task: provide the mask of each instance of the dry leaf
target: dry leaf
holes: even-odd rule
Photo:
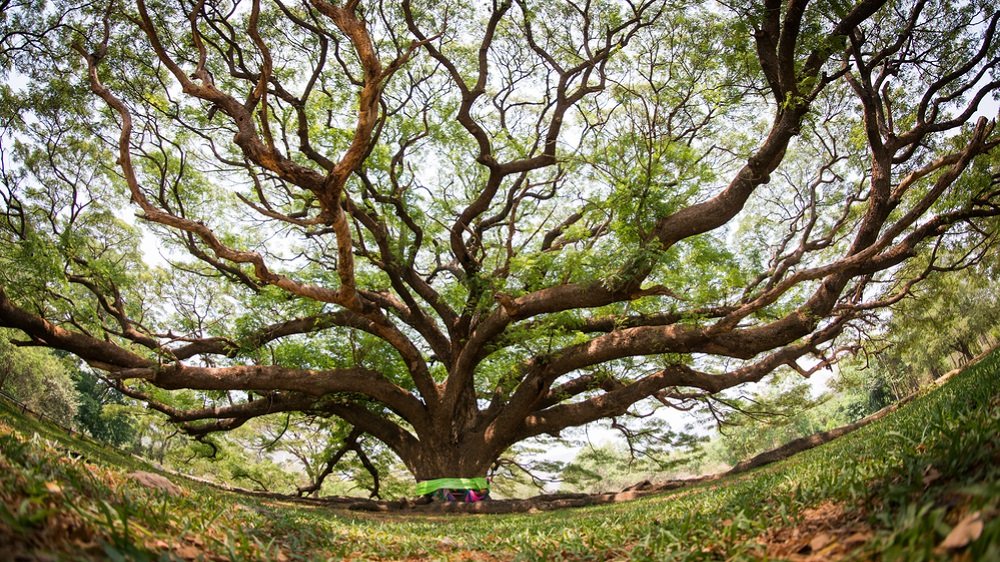
[[[869,531],[862,532],[857,532],[851,535],[844,540],[844,544],[850,545],[868,542],[874,535],[874,534]]]
[[[825,532],[820,532],[815,535],[809,543],[810,548],[814,553],[821,550],[832,542],[832,538],[831,535]]]
[[[981,516],[981,512],[977,511],[963,518],[952,530],[944,540],[940,543],[939,548],[944,549],[959,549],[964,547],[979,538],[983,531],[984,527],[984,523]]]
[[[45,487],[48,492],[54,494],[62,494],[62,489],[57,482],[50,481],[45,483]]]
[[[455,540],[449,537],[446,537],[438,540],[438,544],[442,547],[447,548],[452,548],[457,546],[459,544]]]
[[[202,555],[202,551],[197,547],[190,545],[180,545],[174,549],[174,554],[180,558],[187,560],[194,560],[198,558]]]

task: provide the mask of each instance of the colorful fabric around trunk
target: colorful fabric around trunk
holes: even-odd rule
[[[446,502],[472,503],[481,501],[489,498],[489,489],[476,490],[470,489],[458,489],[440,488],[431,494],[434,500]]]
[[[424,495],[432,493],[440,489],[459,490],[473,490],[478,492],[488,490],[489,484],[485,477],[479,477],[475,478],[442,478],[418,482],[415,490],[417,495]]]

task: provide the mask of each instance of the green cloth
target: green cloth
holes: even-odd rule
[[[451,489],[481,490],[488,489],[489,485],[486,477],[478,477],[476,478],[443,478],[431,480],[421,481],[416,484],[416,495],[425,495],[442,488]]]

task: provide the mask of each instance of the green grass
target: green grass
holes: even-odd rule
[[[715,560],[804,559],[811,539],[826,535],[816,559],[836,558],[894,560],[1000,560],[1000,444],[1000,353],[995,355],[875,424],[783,462],[734,477],[640,500],[580,509],[512,515],[441,515],[371,514],[313,508],[237,495],[173,478],[186,489],[185,496],[173,497],[135,484],[126,476],[130,470],[149,469],[134,459],[71,437],[0,405],[0,544],[12,542],[15,553],[66,559],[170,560],[174,559],[277,560],[350,559],[527,560]],[[978,510],[986,523],[980,537],[965,548],[946,552],[937,547],[962,517]]]

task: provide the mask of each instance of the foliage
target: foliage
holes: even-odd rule
[[[132,443],[136,433],[127,411],[128,406],[125,397],[114,388],[87,370],[76,369],[73,376],[80,404],[75,420],[79,427],[96,439],[112,445],[123,447]]]
[[[702,451],[691,451],[695,444],[691,443],[684,449],[679,447],[673,454],[659,458],[651,458],[647,457],[635,458],[632,451],[620,444],[609,443],[599,446],[588,446],[580,449],[572,461],[566,464],[559,473],[560,491],[570,493],[588,493],[615,492],[644,481],[653,481],[685,473],[688,467],[701,461]]]
[[[944,275],[933,275],[909,297],[890,309],[887,321],[865,334],[860,342],[861,356],[839,364],[835,388],[839,391],[851,393],[862,392],[867,396],[864,404],[858,404],[858,414],[863,415],[875,411],[910,394],[950,370],[963,366],[979,354],[994,348],[1000,343],[1000,306],[997,267],[1000,256],[994,248],[982,256],[981,260],[962,270]]]
[[[315,420],[293,414],[287,414],[279,417],[259,418],[228,434],[215,438],[216,442],[228,443],[229,448],[246,450],[246,455],[253,455],[257,461],[249,460],[243,461],[259,472],[280,462],[280,469],[285,475],[285,485],[268,488],[274,491],[289,493],[299,492],[314,495],[359,496],[368,497],[374,494],[383,498],[405,497],[412,493],[412,480],[399,477],[406,469],[398,463],[398,459],[377,442],[362,440],[356,435],[351,435],[351,428],[334,420]],[[375,467],[374,474],[365,466],[357,449],[363,452],[365,461]],[[336,458],[335,467],[329,463]],[[287,479],[294,474],[293,481]]]
[[[929,280],[914,298],[903,301],[893,312],[892,319],[886,327],[886,350],[873,359],[880,369],[935,378],[968,361],[998,341],[1000,337],[1000,290],[995,264],[980,264],[979,266],[950,275],[938,275]]]
[[[697,471],[704,460],[704,443],[709,438],[690,423],[677,431],[660,412],[655,410],[634,419],[615,418],[608,427],[596,426],[594,430],[604,430],[599,434],[610,439],[595,446],[590,437],[576,441],[575,456],[571,460],[553,467],[558,473],[560,491],[571,493],[590,493],[616,491],[645,480],[655,480]]]
[[[858,404],[863,398],[854,392],[828,393],[816,399],[782,412],[776,411],[772,405],[762,400],[756,400],[767,409],[752,416],[740,415],[730,418],[717,435],[719,443],[712,449],[722,462],[731,466],[748,459],[760,453],[774,449],[795,439],[842,426],[861,418]]]
[[[57,357],[49,350],[38,348],[18,348],[11,343],[11,331],[0,330],[0,389],[34,411],[45,415],[66,427],[72,428],[80,403],[67,362]]]
[[[289,493],[294,491],[294,486],[299,477],[296,472],[268,457],[255,455],[254,451],[244,449],[237,444],[214,440],[211,448],[193,440],[183,440],[170,449],[164,460],[164,465],[182,473],[206,479],[217,483],[256,491]]]

